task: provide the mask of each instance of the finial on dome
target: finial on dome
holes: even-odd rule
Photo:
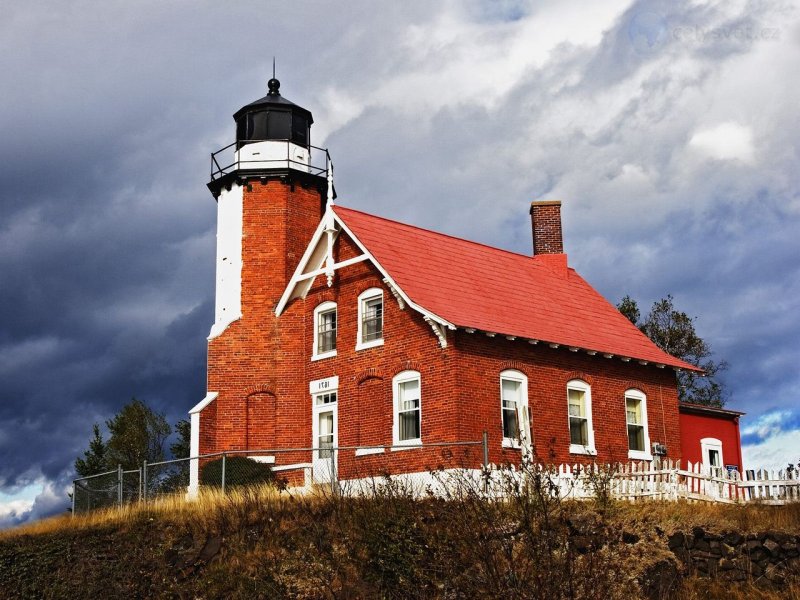
[[[280,95],[279,90],[280,86],[280,82],[276,79],[275,72],[275,58],[273,55],[273,74],[272,78],[268,82],[268,95]]]

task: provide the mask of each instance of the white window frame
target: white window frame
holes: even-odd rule
[[[637,389],[627,389],[624,395],[625,421],[626,439],[628,442],[628,458],[635,460],[652,460],[650,437],[649,436],[649,428],[647,412],[647,397],[643,392]],[[640,401],[643,432],[643,437],[644,449],[640,451],[630,449],[628,432],[627,407],[627,399],[634,399]]]
[[[337,304],[332,301],[325,301],[317,306],[314,310],[313,317],[313,348],[311,360],[314,361],[336,356],[337,354],[337,349],[320,353],[319,350],[319,329],[320,315],[332,310],[337,312],[336,316],[337,326],[336,333],[338,338],[338,311]],[[336,345],[338,348],[338,339]]]
[[[357,351],[370,348],[380,346],[384,344],[385,306],[383,295],[383,290],[380,288],[370,288],[362,292],[358,297],[357,341],[355,349]],[[381,337],[377,339],[367,341],[363,341],[363,319],[366,302],[380,297],[382,306],[382,320]]]
[[[597,455],[595,444],[592,415],[591,385],[582,380],[576,379],[568,382],[566,387],[567,413],[567,432],[570,443],[570,454]],[[569,409],[569,391],[570,389],[584,392],[584,397],[587,423],[588,445],[571,444],[571,438],[570,420]]]
[[[701,444],[701,448],[702,464],[710,471],[712,467],[717,468],[721,470],[725,468],[722,441],[716,438],[703,438],[700,440]],[[713,467],[708,459],[708,450],[714,450],[718,451],[720,464],[719,467]]]
[[[400,373],[395,376],[392,381],[393,389],[393,446],[392,450],[407,449],[406,447],[420,445],[422,442],[422,393],[421,376],[418,371],[407,370]],[[401,384],[415,380],[418,382],[419,396],[419,413],[420,437],[418,438],[400,441],[400,396],[399,392]]]
[[[530,441],[530,422],[528,408],[528,379],[522,372],[510,369],[500,372],[500,391],[501,428],[503,432],[502,447],[507,448],[521,448],[521,443],[519,438],[510,438],[505,436],[504,420],[503,391],[503,381],[507,380],[519,383],[519,395],[516,401],[516,416],[520,437],[524,438],[525,443]]]

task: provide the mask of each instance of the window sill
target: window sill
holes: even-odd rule
[[[369,448],[362,448],[356,449],[354,454],[356,457],[369,455],[380,454],[385,453],[386,448],[382,446],[381,447]]]
[[[503,438],[502,443],[502,447],[508,449],[514,449],[518,450],[521,449],[521,445],[517,440],[510,438]]]
[[[274,464],[276,460],[274,455],[272,456],[265,456],[248,456],[248,458],[256,462],[267,464]]]
[[[651,453],[645,451],[641,451],[629,450],[628,454],[628,458],[634,460],[639,460],[652,461],[653,457]]]
[[[375,347],[384,346],[384,338],[373,340],[366,342],[360,342],[356,344],[355,350],[358,351],[367,349]]]
[[[418,449],[422,447],[421,440],[412,440],[414,441],[402,442],[397,442],[389,449],[392,451],[400,451]]]
[[[575,454],[595,456],[597,453],[596,449],[591,447],[573,444],[571,444],[569,450],[570,454]]]
[[[311,360],[312,361],[316,361],[328,358],[334,357],[338,354],[336,350],[331,351],[319,354],[312,355]]]

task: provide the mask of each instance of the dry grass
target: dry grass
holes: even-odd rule
[[[680,501],[678,502],[644,502],[619,505],[626,519],[635,521],[645,526],[657,526],[668,533],[678,530],[686,530],[698,525],[712,531],[737,531],[741,533],[762,532],[768,530],[780,530],[792,533],[800,532],[800,502],[781,506],[752,504],[720,504]]]
[[[642,582],[653,579],[651,568],[676,564],[666,545],[667,534],[701,525],[706,530],[752,532],[779,529],[794,533],[800,532],[800,506],[734,506],[679,502],[607,503],[552,501],[544,489],[520,491],[506,503],[487,502],[473,493],[447,500],[414,498],[390,487],[384,495],[370,498],[331,497],[323,488],[307,494],[288,493],[266,486],[230,489],[225,496],[215,489],[205,490],[196,501],[187,502],[182,495],[162,497],[150,503],[96,511],[86,515],[56,517],[0,533],[0,597],[69,597],[79,592],[90,597],[372,598],[555,597],[611,599],[643,596]],[[690,577],[668,592],[648,592],[650,597],[689,600],[712,598],[770,600],[781,597],[800,599],[797,586],[768,589],[751,582],[736,584]],[[218,550],[204,559],[202,553],[216,542]],[[624,540],[635,533],[639,541]]]
[[[196,527],[205,527],[213,531],[219,523],[220,516],[240,514],[243,508],[257,506],[267,509],[292,500],[291,496],[268,485],[236,488],[223,495],[218,488],[203,490],[194,501],[187,501],[184,494],[164,495],[146,504],[136,503],[99,509],[88,513],[73,516],[69,514],[59,515],[14,528],[0,531],[0,541],[24,535],[32,536],[73,532],[98,528],[122,526],[144,518],[167,519],[178,525],[190,523]],[[313,491],[304,495],[305,501],[313,501],[322,497]]]

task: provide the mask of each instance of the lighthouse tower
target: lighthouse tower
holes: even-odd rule
[[[278,401],[291,403],[292,380],[303,378],[286,360],[300,324],[290,314],[278,319],[274,310],[323,214],[329,193],[330,160],[326,150],[311,146],[310,130],[313,120],[311,112],[285,99],[280,92],[280,82],[273,77],[268,83],[268,94],[235,112],[236,138],[232,144],[212,154],[209,188],[217,203],[216,293],[214,322],[209,333],[207,397],[191,410],[191,454],[292,445],[296,440],[275,438],[282,432],[294,431],[305,417],[294,408],[278,406]],[[196,463],[192,469],[192,488],[197,489],[198,471]],[[285,428],[277,421],[286,420]]]

